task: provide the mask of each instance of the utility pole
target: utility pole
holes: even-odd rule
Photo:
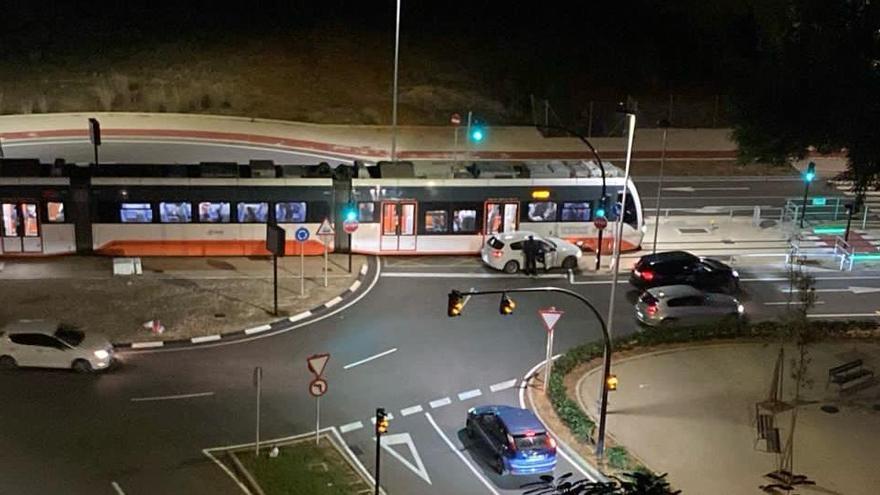
[[[668,120],[664,119],[657,123],[659,127],[663,129],[662,140],[662,147],[660,163],[659,180],[657,194],[654,232],[653,241],[652,254],[656,254],[658,233],[660,220],[660,212],[662,188],[663,184],[664,172],[665,156],[667,148],[667,142],[668,130],[671,124]]]
[[[400,24],[401,0],[397,0],[396,5],[395,41],[394,60],[393,89],[392,114],[392,130],[391,153],[391,161],[394,162],[397,160],[396,148],[397,130],[397,117],[398,95],[398,72],[399,50]]]
[[[375,425],[376,444],[375,451],[375,495],[379,495],[380,491],[380,466],[381,438],[387,431],[389,423],[386,412],[384,408],[376,408]]]

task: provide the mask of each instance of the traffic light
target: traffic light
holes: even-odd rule
[[[616,391],[618,387],[619,380],[615,374],[610,374],[607,379],[607,387],[609,391]]]
[[[389,421],[387,417],[387,414],[384,408],[377,408],[376,413],[376,431],[377,437],[387,432],[389,425]]]
[[[505,316],[513,313],[516,306],[515,302],[511,299],[505,294],[503,294],[500,303],[499,310],[500,314]]]
[[[344,221],[356,221],[358,218],[358,213],[356,207],[352,204],[350,204],[345,207],[343,211],[343,215]]]
[[[469,136],[469,139],[474,142],[481,142],[485,137],[486,131],[483,125],[479,121],[475,121],[471,124]]]
[[[595,213],[595,217],[606,217],[606,212],[607,196],[603,196],[600,200],[597,208]]]
[[[804,175],[804,178],[805,182],[809,183],[813,181],[814,180],[816,175],[815,168],[816,167],[814,162],[810,162]]]
[[[464,298],[460,292],[456,290],[452,290],[448,295],[448,309],[447,313],[449,317],[453,317],[460,316],[464,306]]]

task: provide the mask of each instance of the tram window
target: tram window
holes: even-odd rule
[[[487,226],[486,224],[487,234],[496,234],[502,232],[502,205],[497,203],[489,203],[487,206]]]
[[[476,221],[477,217],[477,211],[474,209],[457,209],[453,211],[453,224],[452,222],[453,232],[469,233],[477,231],[477,225]]]
[[[268,217],[268,203],[264,202],[260,202],[258,203],[238,203],[237,207],[238,211],[238,221],[242,223],[257,223],[266,222]]]
[[[48,222],[53,223],[61,223],[65,222],[64,202],[53,202],[49,201],[51,202],[47,202],[47,218]]]
[[[122,203],[120,207],[120,219],[122,223],[151,223],[153,220],[153,216],[152,205],[149,203]]]
[[[551,222],[556,220],[557,203],[553,202],[532,202],[528,204],[528,219],[532,222]]]
[[[29,237],[39,237],[39,231],[37,215],[37,205],[33,203],[27,203],[23,205],[24,215],[24,236]]]
[[[626,207],[624,215],[624,222],[634,227],[637,227],[637,216],[636,209],[634,201],[632,194],[628,191],[626,199]],[[616,211],[619,212],[622,198],[622,193],[619,193],[617,198]]]
[[[362,223],[375,222],[375,204],[371,202],[359,202],[358,205],[358,221]]]
[[[275,205],[276,222],[283,223],[302,223],[306,222],[306,202],[280,202]]]
[[[448,229],[447,216],[448,214],[446,210],[430,210],[425,212],[425,231],[428,233],[445,233]]]
[[[590,203],[586,202],[564,202],[562,209],[562,222],[586,222],[590,221],[591,213]]]
[[[188,223],[192,222],[192,204],[188,202],[160,202],[160,221],[163,223]]]
[[[3,228],[3,234],[6,236],[18,236],[18,226],[19,222],[17,204],[5,203],[2,206]]]
[[[226,223],[230,222],[230,202],[201,202],[199,205],[199,221],[205,223]]]

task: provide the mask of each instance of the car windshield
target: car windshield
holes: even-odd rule
[[[517,451],[519,451],[536,449],[546,447],[547,445],[547,439],[546,434],[542,433],[539,434],[515,436],[514,438]]]
[[[640,300],[644,303],[649,305],[653,304],[657,304],[659,302],[658,299],[651,294],[647,292],[644,292],[640,298]]]
[[[56,337],[73,347],[77,346],[83,341],[85,337],[84,333],[78,330],[62,326],[57,329],[55,333]]]

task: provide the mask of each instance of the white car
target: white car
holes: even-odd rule
[[[481,258],[486,265],[506,273],[515,273],[526,265],[522,249],[523,242],[530,236],[543,245],[544,255],[547,268],[560,267],[566,269],[576,269],[583,253],[579,247],[567,241],[555,237],[543,236],[527,231],[518,231],[508,233],[496,234],[488,238],[481,251]]]
[[[0,330],[0,369],[9,369],[21,366],[28,367],[67,368],[83,373],[105,369],[109,367],[113,359],[113,347],[107,338],[99,334],[88,334],[69,326],[46,320],[29,320],[8,324]]]

